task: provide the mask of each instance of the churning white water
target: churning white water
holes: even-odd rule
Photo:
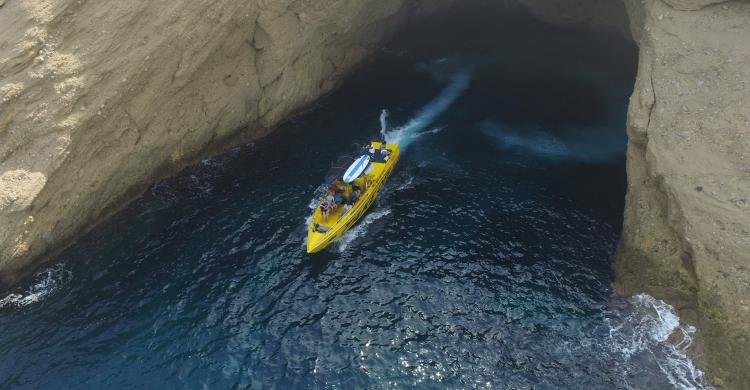
[[[30,286],[23,291],[10,293],[0,300],[0,308],[12,307],[21,308],[41,301],[46,297],[52,294],[63,286],[72,276],[71,272],[65,269],[63,264],[59,263],[36,273],[33,277],[33,281]]]
[[[440,128],[424,131],[463,94],[470,84],[471,80],[471,71],[468,69],[463,69],[451,75],[449,84],[443,89],[439,95],[423,107],[405,124],[388,131],[385,136],[387,142],[399,144],[401,150],[406,149],[413,140],[426,133],[441,131]],[[381,120],[385,119],[381,115]]]
[[[673,307],[663,301],[644,293],[633,296],[630,300],[633,309],[618,320],[609,319],[610,331],[610,347],[613,353],[620,356],[624,361],[622,368],[628,388],[639,389],[644,386],[635,382],[642,373],[633,372],[628,368],[636,366],[628,363],[632,361],[645,360],[653,361],[674,388],[684,390],[695,390],[714,389],[706,383],[703,372],[695,366],[688,354],[696,328],[690,325],[682,324]]]
[[[336,249],[340,252],[344,251],[357,239],[365,235],[369,226],[374,222],[390,214],[391,210],[387,208],[384,209],[376,210],[370,212],[355,226],[346,232],[336,243]]]

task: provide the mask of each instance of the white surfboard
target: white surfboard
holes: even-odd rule
[[[343,176],[344,183],[350,183],[359,177],[365,170],[369,164],[370,159],[369,155],[364,154],[360,157],[351,164]]]

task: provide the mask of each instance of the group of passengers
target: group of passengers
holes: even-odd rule
[[[368,150],[370,157],[373,162],[382,163],[387,162],[390,156],[390,151],[386,149],[386,143],[381,141],[380,147],[376,149],[372,144],[370,144]]]
[[[342,206],[341,218],[345,215],[352,209],[354,205],[360,198],[366,189],[366,181],[363,177],[359,177],[350,184],[345,183],[339,180],[331,184],[319,206],[324,220],[328,218],[337,207]],[[390,151],[386,149],[386,142],[381,142],[379,148],[376,148],[371,144],[365,147],[366,152],[370,155],[371,161],[378,163],[383,163],[387,162],[390,156]]]
[[[341,216],[343,216],[352,209],[353,205],[359,200],[363,193],[366,184],[363,178],[359,178],[350,184],[347,184],[341,181],[337,181],[332,184],[320,204],[320,208],[324,219],[328,218],[331,212],[341,205],[343,207]]]

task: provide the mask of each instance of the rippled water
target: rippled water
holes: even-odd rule
[[[684,355],[693,328],[681,325],[669,306],[644,295],[627,301],[611,296],[611,259],[619,235],[625,188],[624,155],[625,111],[634,73],[634,52],[629,43],[612,38],[555,30],[526,21],[526,40],[469,31],[494,43],[489,50],[480,38],[462,52],[450,45],[426,45],[413,33],[409,42],[398,41],[342,88],[268,138],[190,167],[177,176],[154,185],[143,197],[60,256],[60,262],[0,302],[0,388],[403,388],[419,385],[426,388],[624,388],[701,387],[701,375]],[[380,108],[391,108],[392,136],[409,143],[395,173],[369,214],[338,243],[316,256],[305,255],[305,226],[311,198],[329,163],[377,135]],[[683,331],[682,345],[668,345],[665,340],[675,330]],[[628,59],[615,65],[611,57]]]

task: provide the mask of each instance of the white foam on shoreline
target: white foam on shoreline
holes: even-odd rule
[[[39,302],[59,289],[71,278],[72,274],[70,271],[64,268],[64,264],[60,263],[41,271],[34,275],[32,284],[23,292],[13,292],[0,299],[0,308],[12,307],[21,308]]]
[[[615,354],[621,356],[626,362],[632,359],[637,359],[642,355],[652,357],[655,363],[675,389],[692,390],[715,389],[705,382],[704,373],[695,366],[688,354],[696,328],[690,325],[682,324],[673,307],[661,300],[656,299],[648,294],[637,294],[629,300],[633,306],[633,310],[626,315],[616,324],[610,323],[610,334],[611,346]],[[673,339],[676,343],[669,340],[673,334],[678,334]]]

